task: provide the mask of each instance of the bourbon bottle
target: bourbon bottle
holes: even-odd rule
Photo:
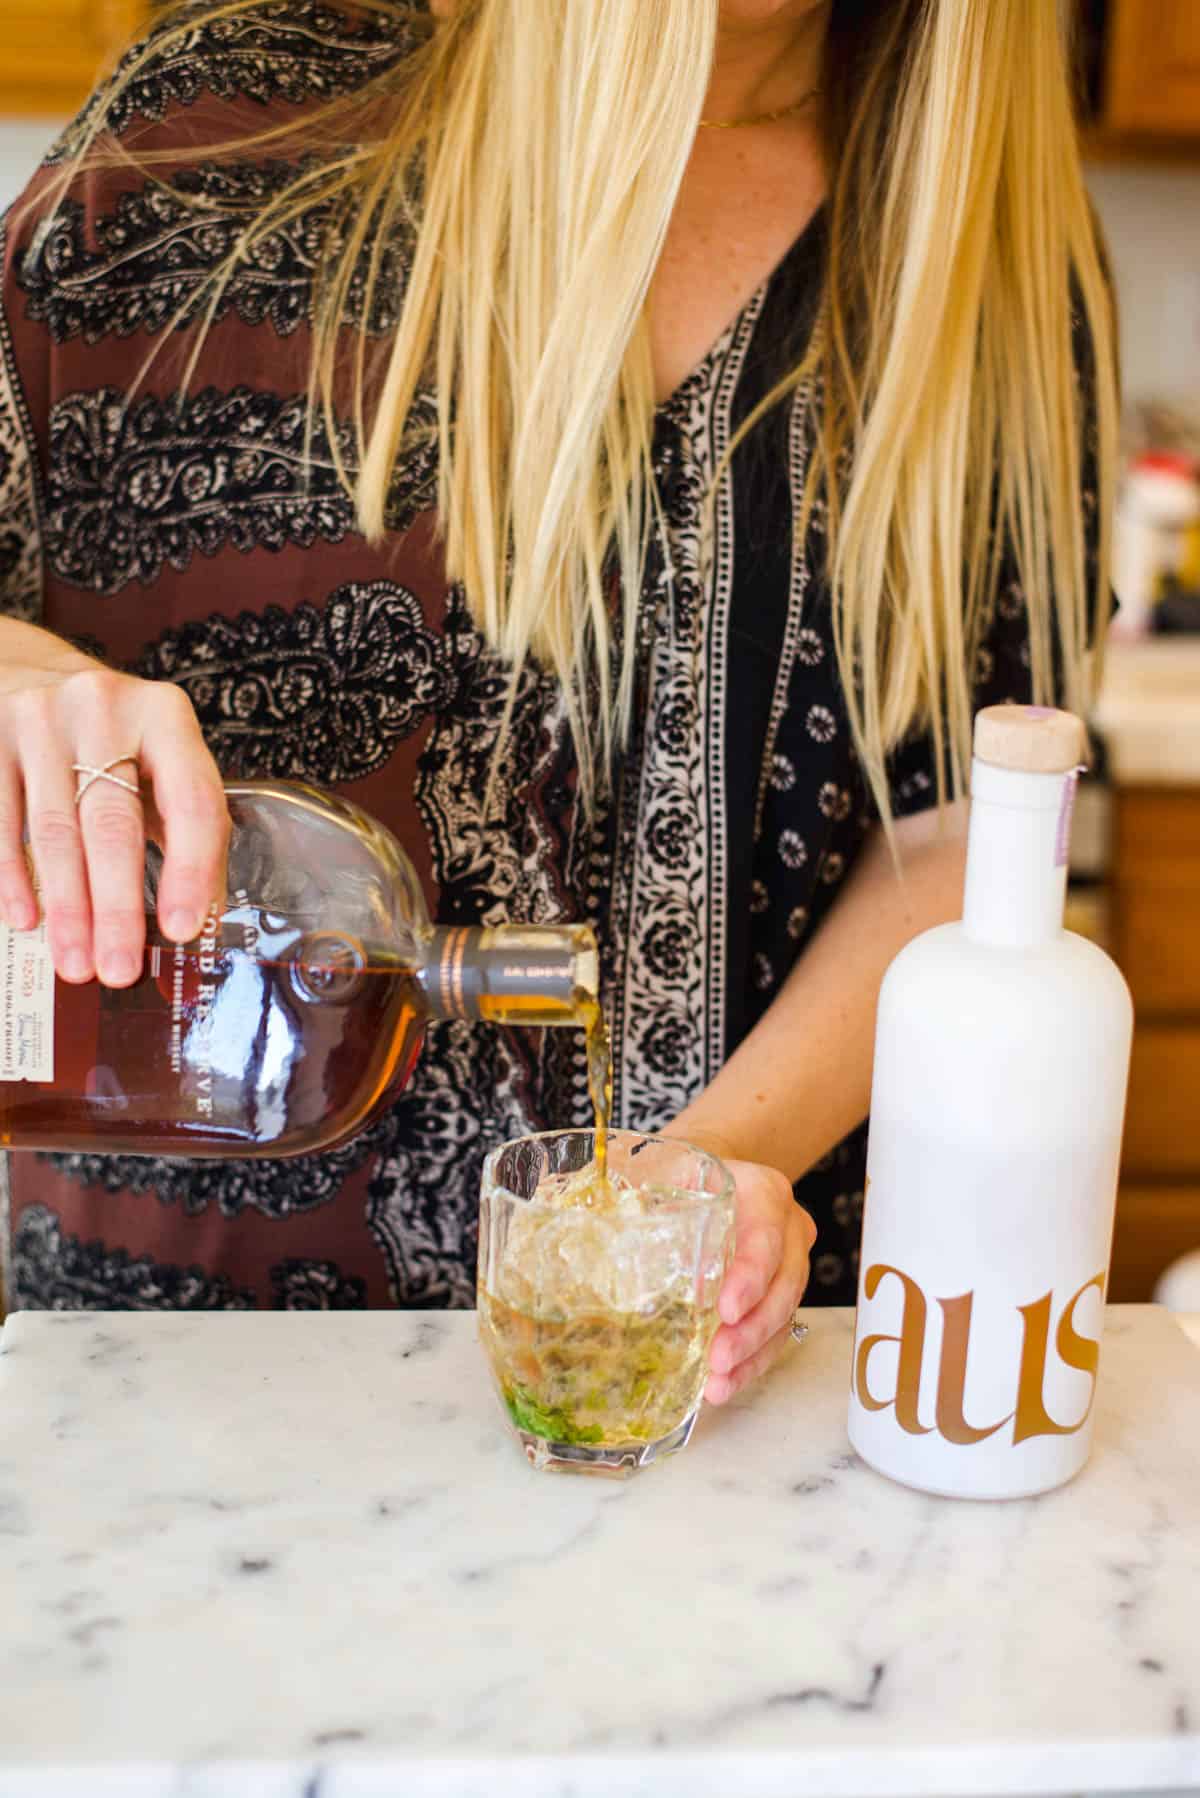
[[[164,939],[155,921],[160,852],[148,850],[145,889],[147,940],[142,977],[128,989],[66,984],[55,977],[43,925],[24,933],[0,925],[0,1147],[193,1157],[283,1157],[330,1148],[355,1133],[394,1099],[411,1075],[430,1018],[460,1018],[501,1024],[594,1026],[599,1013],[597,945],[587,927],[436,928],[430,923],[413,866],[391,834],[354,805],[298,783],[242,783],[225,787],[232,825],[226,896],[212,907],[199,938],[183,946]]]

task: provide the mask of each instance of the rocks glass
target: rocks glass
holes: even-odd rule
[[[686,1445],[693,1430],[707,1377],[709,1348],[718,1326],[717,1299],[733,1250],[735,1185],[719,1160],[681,1141],[614,1131],[609,1138],[609,1190],[587,1177],[595,1149],[592,1131],[573,1130],[521,1138],[495,1149],[484,1166],[480,1225],[478,1306],[481,1336],[506,1412],[534,1467],[623,1477]]]

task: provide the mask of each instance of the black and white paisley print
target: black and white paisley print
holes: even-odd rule
[[[390,18],[369,12],[353,21],[344,7],[315,0],[266,0],[254,12],[197,24],[179,37],[174,33],[175,17],[153,34],[148,43],[161,45],[158,55],[145,56],[142,45],[129,53],[74,126],[64,134],[52,155],[58,161],[73,153],[100,100],[106,103],[106,125],[118,138],[139,122],[161,123],[172,107],[193,107],[207,95],[226,102],[249,101],[262,110],[281,103],[291,107],[356,91],[394,66],[414,42],[428,8],[422,0],[399,4]],[[196,13],[207,9],[201,0],[191,0]],[[123,82],[122,92],[112,101],[108,95]],[[228,121],[222,120],[219,135],[228,136]]]
[[[432,716],[442,715],[454,704],[457,681],[446,636],[427,627],[417,597],[394,582],[383,580],[340,587],[321,608],[304,603],[288,613],[277,606],[231,619],[215,615],[167,633],[148,648],[135,669],[145,678],[171,680],[184,688],[227,777],[307,779],[330,786],[362,778],[385,764],[397,744]]]
[[[441,711],[422,759],[416,795],[428,828],[445,917],[450,921],[553,923],[567,920],[565,896],[554,878],[554,825],[529,798],[562,750],[566,719],[551,683],[538,671],[528,668],[519,683],[500,762],[495,760],[510,685],[508,671],[471,622],[461,588],[449,594],[445,626],[455,688],[455,704]]]
[[[40,617],[42,600],[43,521],[38,464],[29,452],[32,429],[7,319],[0,310],[0,608],[9,615],[35,622]],[[4,255],[7,228],[0,218],[0,265]]]
[[[115,132],[181,146],[176,195],[129,161],[92,176],[51,218],[33,208],[7,247],[0,325],[0,602],[132,672],[182,686],[226,777],[309,780],[346,792],[404,842],[436,919],[453,924],[592,922],[599,940],[621,1123],[654,1129],[695,1098],[764,1014],[849,880],[874,821],[839,683],[826,565],[828,516],[819,500],[797,532],[821,393],[801,388],[739,441],[739,427],[799,356],[820,304],[827,236],[820,212],[654,419],[653,457],[662,513],[630,608],[636,658],[632,726],[587,812],[561,693],[532,665],[516,681],[476,628],[465,592],[448,578],[436,522],[435,396],[421,390],[398,462],[384,543],[365,542],[336,463],[353,473],[354,433],[309,435],[306,354],[316,271],[341,222],[317,207],[267,235],[235,269],[185,391],[188,333],[246,211],[276,195],[302,165],[217,147],[339,93],[385,94],[428,24],[422,4],[366,13],[317,0],[265,0],[234,19],[189,25],[177,42],[158,36],[110,121]],[[8,1291],[16,1306],[248,1307],[466,1306],[473,1303],[480,1173],[487,1150],[511,1134],[591,1121],[581,1035],[434,1023],[409,1083],[350,1144],[293,1161],[178,1161],[80,1154],[13,1158]],[[864,1181],[862,1130],[828,1154],[796,1189],[819,1225],[811,1295],[819,1303],[853,1300]],[[1025,598],[1007,570],[974,662],[978,704],[1030,694]],[[386,277],[370,318],[359,286],[349,296],[350,321],[382,337],[396,324],[412,264],[409,241],[382,245]],[[891,759],[891,800],[900,816],[935,803],[938,781],[932,744],[917,736]]]
[[[214,286],[251,209],[264,207],[305,171],[306,163],[272,163],[205,164],[175,174],[170,186],[148,185],[117,195],[112,214],[89,221],[81,203],[67,198],[39,233],[17,273],[30,320],[45,324],[56,344],[78,339],[94,345],[105,337],[188,329],[203,314],[217,323],[231,314],[250,327],[268,324],[281,338],[312,322],[315,270],[338,246],[338,222],[327,206],[312,207],[263,236],[215,291]],[[383,251],[380,281],[368,313],[364,300],[368,260],[365,254],[347,296],[346,319],[377,335],[392,330],[398,319],[396,303],[406,281],[411,246],[396,234]]]
[[[351,1142],[318,1155],[279,1160],[240,1159],[192,1161],[178,1158],[58,1153],[39,1155],[38,1160],[78,1185],[117,1194],[153,1195],[162,1205],[177,1207],[185,1217],[200,1217],[214,1206],[223,1218],[235,1219],[248,1210],[280,1222],[335,1202],[348,1176],[386,1152],[399,1127],[390,1115],[359,1133]]]
[[[311,440],[307,400],[238,387],[226,393],[210,387],[193,396],[177,393],[164,399],[107,388],[72,395],[56,404],[50,417],[46,557],[59,578],[102,595],[115,595],[133,580],[149,587],[167,568],[184,574],[197,554],[211,559],[227,547],[244,554],[342,542],[356,531],[352,504],[319,426]],[[402,531],[430,501],[434,471],[433,451],[416,450],[392,484],[390,519]],[[353,461],[348,431],[339,444],[346,462]]]
[[[255,1293],[235,1287],[227,1277],[206,1275],[201,1268],[158,1264],[147,1258],[134,1258],[122,1249],[109,1249],[100,1241],[84,1241],[63,1231],[60,1219],[45,1205],[30,1205],[23,1212],[13,1238],[11,1286],[14,1308],[52,1310],[117,1310],[140,1311],[247,1310],[255,1308]]]
[[[60,401],[50,417],[47,557],[59,578],[110,596],[133,580],[152,585],[167,567],[183,573],[198,552],[211,558],[228,545],[244,552],[342,541],[353,528],[352,510],[329,455],[317,449],[307,472],[304,459],[307,424],[306,403],[242,387],[226,394],[210,388],[194,396],[128,396],[108,387]]]
[[[457,1022],[432,1025],[421,1062],[394,1112],[400,1128],[369,1182],[366,1219],[384,1258],[396,1301],[409,1308],[470,1307],[474,1301],[480,1182],[485,1155],[498,1143],[540,1126],[528,1103],[528,1069],[522,1066],[520,1051],[503,1033],[482,1031]]]
[[[334,1262],[289,1257],[271,1269],[272,1308],[283,1310],[358,1310],[366,1307],[365,1283],[360,1279],[344,1276]]]

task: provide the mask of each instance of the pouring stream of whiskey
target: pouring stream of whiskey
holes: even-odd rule
[[[602,1008],[596,1000],[588,1000],[583,1007],[583,1020],[586,1032],[586,1044],[589,1090],[595,1117],[594,1146],[598,1183],[602,1193],[608,1188],[608,1136],[611,1126],[614,1084],[613,1067],[607,1030]]]

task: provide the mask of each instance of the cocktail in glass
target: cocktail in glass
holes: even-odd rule
[[[717,1159],[681,1141],[614,1131],[610,1138],[609,1183],[600,1182],[593,1167],[594,1133],[578,1129],[519,1139],[492,1152],[483,1170],[478,1299],[481,1338],[509,1419],[534,1467],[625,1476],[686,1445],[694,1428],[708,1371],[708,1353],[718,1325],[717,1300],[734,1245],[733,1177]]]

